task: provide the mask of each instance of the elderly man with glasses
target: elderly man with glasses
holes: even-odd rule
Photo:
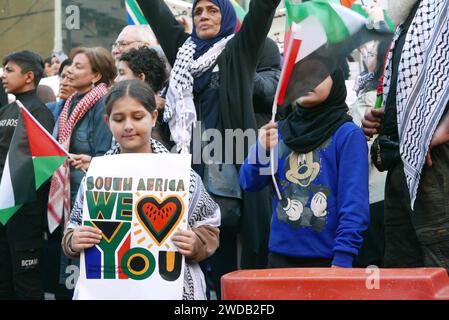
[[[137,49],[144,46],[151,46],[159,44],[150,27],[147,25],[131,25],[125,27],[121,32],[112,46],[112,50],[111,52],[115,60],[117,61],[123,53],[127,52],[133,48]]]

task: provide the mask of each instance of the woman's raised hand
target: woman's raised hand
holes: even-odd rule
[[[372,22],[377,22],[385,20],[384,13],[379,0],[374,0],[372,6],[362,6],[362,8],[368,15],[370,20],[374,21]]]

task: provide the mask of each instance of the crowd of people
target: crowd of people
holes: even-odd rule
[[[382,267],[442,267],[449,270],[449,114],[449,85],[448,0],[389,0],[388,15],[398,25],[393,35],[380,41],[373,41],[358,49],[364,69],[355,82],[356,101],[347,106],[346,61],[342,61],[322,83],[271,119],[272,107],[281,73],[281,56],[277,44],[267,36],[280,0],[253,0],[243,23],[239,26],[233,4],[228,0],[194,0],[191,26],[185,21],[178,21],[163,0],[136,0],[150,25],[124,27],[109,51],[103,47],[73,48],[68,56],[61,51],[44,60],[32,51],[14,52],[3,58],[0,92],[0,179],[4,173],[6,157],[19,114],[18,99],[71,156],[20,210],[4,225],[0,225],[0,299],[43,299],[45,292],[53,293],[56,299],[70,299],[77,296],[66,284],[66,266],[77,264],[81,252],[99,243],[102,237],[100,229],[82,225],[85,179],[92,158],[125,153],[193,153],[190,176],[188,230],[174,232],[172,242],[186,259],[183,299],[221,298],[220,278],[225,274],[240,269],[303,267],[349,268],[375,265]],[[245,149],[243,163],[237,159],[239,141],[225,142],[225,130],[253,131],[258,141]],[[218,138],[203,135],[210,128],[222,132],[221,155],[233,154],[232,164],[211,154],[207,159],[208,145]],[[372,7],[365,7],[376,29],[385,28],[384,15],[377,0]],[[277,193],[269,173],[271,153],[275,153]],[[195,124],[202,137],[200,143],[191,129]],[[131,133],[136,139],[126,139]]]

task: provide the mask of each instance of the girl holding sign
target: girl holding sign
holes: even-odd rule
[[[106,155],[113,155],[123,153],[168,153],[167,149],[159,142],[151,138],[151,132],[157,118],[156,104],[153,90],[145,82],[138,80],[131,80],[118,83],[112,87],[105,100],[106,121],[117,143]],[[206,299],[204,275],[197,263],[212,255],[218,247],[218,241],[220,218],[219,208],[206,191],[199,176],[192,170],[190,174],[189,209],[189,230],[175,232],[170,240],[177,246],[179,252],[186,257],[183,299]],[[78,257],[82,251],[99,244],[102,237],[101,230],[81,225],[85,183],[83,182],[80,187],[67,229],[62,242],[62,246],[66,255],[70,257]]]

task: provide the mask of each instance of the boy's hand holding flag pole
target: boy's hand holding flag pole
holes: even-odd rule
[[[18,100],[16,102],[19,107],[19,115],[18,122],[11,141],[0,183],[0,223],[6,225],[7,221],[25,204],[36,200],[36,191],[47,181],[66,159],[70,157],[68,153],[61,146]]]

